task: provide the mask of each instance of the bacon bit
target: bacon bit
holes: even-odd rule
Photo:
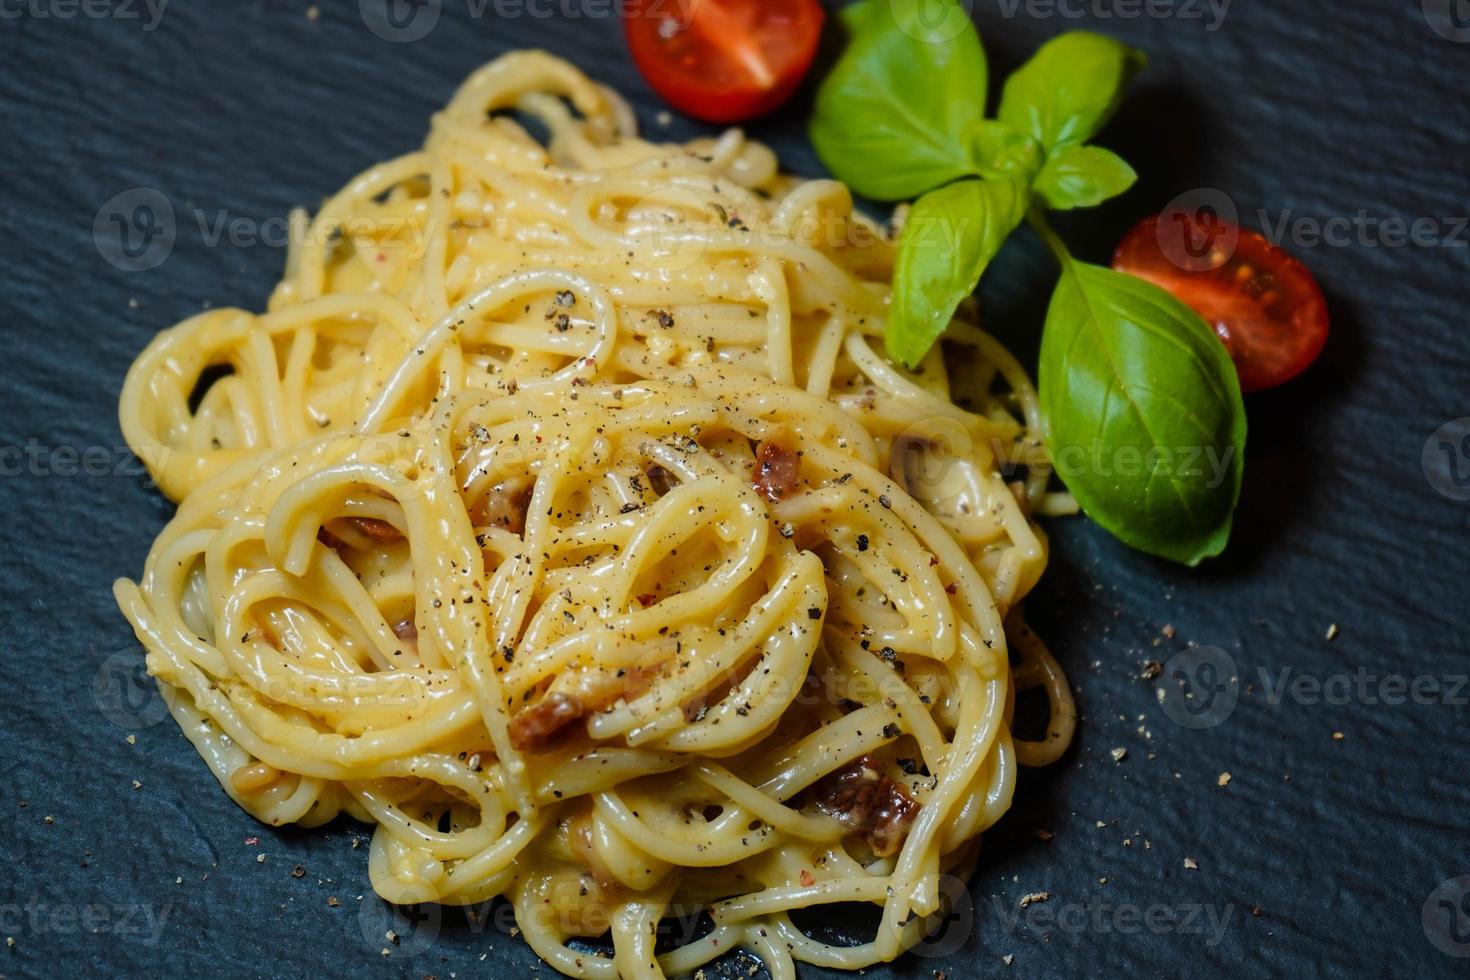
[[[773,503],[778,502],[790,493],[797,485],[800,469],[800,454],[790,446],[789,437],[783,432],[762,441],[757,448],[756,462],[752,483],[755,489],[767,500]]]
[[[647,607],[653,605],[657,600],[657,595],[650,593],[637,595],[637,600],[642,606]]]
[[[404,535],[393,525],[387,521],[371,518],[352,517],[347,521],[361,532],[377,540],[388,542],[400,540]]]
[[[870,756],[863,756],[823,779],[818,785],[818,806],[853,832],[863,834],[876,856],[890,856],[898,851],[921,806],[894,781],[877,770],[877,762]]]
[[[512,719],[509,729],[510,740],[513,747],[521,751],[535,751],[548,745],[568,726],[583,716],[584,706],[578,697],[553,692],[544,697],[536,704],[521,711]]]
[[[945,592],[950,595],[954,595],[957,594],[957,583],[951,583],[945,586]]]
[[[813,874],[808,869],[802,869],[800,876],[800,882],[803,887],[810,887],[815,884],[816,880]]]
[[[476,526],[494,526],[518,535],[524,532],[526,514],[534,484],[528,477],[520,476],[503,481],[493,486],[480,506],[472,512],[471,516]]]

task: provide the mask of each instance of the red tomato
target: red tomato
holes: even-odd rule
[[[1276,386],[1300,373],[1315,359],[1327,339],[1329,323],[1325,301],[1317,281],[1305,266],[1257,232],[1241,228],[1207,213],[1188,213],[1180,209],[1143,219],[1123,239],[1113,256],[1112,267],[1159,285],[1200,314],[1221,338],[1235,363],[1243,392]]]
[[[814,59],[825,15],[817,0],[631,0],[625,19],[625,30],[632,57],[646,80],[669,104],[697,118],[720,123],[742,121],[774,110],[794,93]]]

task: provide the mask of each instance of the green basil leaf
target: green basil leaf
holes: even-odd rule
[[[1130,546],[1189,565],[1219,553],[1227,542],[1241,483],[1246,422],[1237,376],[1223,345],[1200,317],[1164,290],[1131,276],[1064,258],[1062,274],[1048,311],[1040,354],[1040,400],[1055,468],[1090,518]]]
[[[1014,176],[1029,183],[1038,173],[1044,164],[1040,145],[1035,139],[998,120],[981,119],[972,129],[971,142],[975,158],[987,175],[997,174]]]
[[[1095,206],[1128,190],[1136,181],[1138,175],[1129,164],[1117,155],[1101,147],[1070,145],[1061,149],[1048,160],[1037,176],[1033,187],[1051,209],[1058,210]]]
[[[1085,142],[1098,132],[1115,111],[1128,80],[1146,64],[1143,54],[1110,38],[1089,32],[1073,32],[1060,35],[1042,46],[1035,55],[1006,80],[997,118],[1040,141],[1049,151],[1066,144]]]
[[[868,0],[845,11],[841,19],[852,31],[852,41],[818,91],[810,129],[811,142],[830,171],[860,194],[879,200],[904,200],[975,171],[967,136],[983,113],[988,81],[985,57],[975,30],[959,0]]]
[[[987,264],[1025,215],[1031,197],[1025,184],[1009,177],[989,180],[964,180],[927,193],[916,202],[905,222],[895,267],[893,293],[885,340],[889,356],[906,365],[915,366],[948,326],[959,303],[973,292]]]

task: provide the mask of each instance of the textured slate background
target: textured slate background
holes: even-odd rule
[[[1082,520],[1055,523],[1055,564],[1030,610],[1069,670],[1084,714],[1076,747],[1058,767],[1025,777],[1014,813],[990,836],[970,908],[930,957],[910,957],[874,976],[1400,976],[1466,976],[1470,951],[1470,903],[1460,907],[1470,872],[1465,689],[1429,704],[1391,705],[1353,689],[1331,700],[1267,696],[1279,678],[1434,677],[1446,690],[1470,669],[1465,638],[1468,504],[1436,491],[1465,456],[1421,458],[1437,427],[1470,413],[1470,348],[1463,307],[1470,238],[1454,219],[1470,210],[1470,44],[1454,41],[1449,0],[1236,0],[1223,17],[1186,0],[1131,18],[1111,0],[1068,6],[975,0],[992,63],[1008,69],[1046,37],[1078,25],[1107,31],[1147,49],[1153,62],[1104,140],[1136,163],[1144,179],[1126,198],[1064,225],[1078,252],[1100,260],[1131,221],[1187,190],[1215,187],[1252,223],[1362,217],[1347,243],[1292,246],[1315,269],[1331,301],[1335,331],[1320,364],[1291,387],[1252,399],[1247,483],[1236,538],[1225,558],[1193,572],[1130,553]],[[6,344],[0,400],[3,705],[0,723],[0,838],[8,846],[0,894],[0,974],[402,975],[547,975],[520,941],[458,920],[395,925],[405,944],[382,958],[385,918],[348,825],[310,833],[262,829],[225,799],[140,676],[141,655],[109,597],[112,578],[135,574],[169,507],[127,461],[113,409],[125,367],[155,331],[211,303],[261,307],[284,259],[278,246],[209,238],[220,214],[258,224],[319,201],[362,167],[418,145],[432,113],[468,71],[503,49],[547,44],[624,89],[650,129],[659,106],[630,69],[617,28],[596,0],[530,3],[575,17],[502,16],[520,5],[443,0],[441,20],[423,39],[391,44],[364,26],[377,1],[326,3],[315,20],[299,0],[176,3],[158,18],[141,2],[81,9],[65,0],[29,0],[0,7],[0,197],[5,259],[0,318]],[[175,209],[178,241],[156,270],[129,273],[105,261],[93,224],[115,195],[153,188]],[[1177,725],[1139,669],[1194,645],[1218,647],[1231,658],[1206,729]],[[1023,238],[1009,246],[986,287],[992,316],[1021,350],[1031,347],[1049,271],[1038,247]],[[756,128],[798,173],[819,174],[797,108]],[[1390,248],[1377,234],[1388,218],[1431,220],[1434,243]],[[1045,890],[1044,919],[1015,919],[1022,894]],[[671,135],[701,131],[676,118]]]

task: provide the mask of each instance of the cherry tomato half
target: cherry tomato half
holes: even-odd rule
[[[1200,314],[1221,338],[1235,363],[1243,392],[1273,387],[1299,374],[1315,359],[1327,339],[1329,324],[1326,303],[1316,279],[1304,265],[1257,232],[1240,228],[1205,210],[1192,213],[1178,209],[1143,219],[1124,237],[1113,256],[1112,268],[1157,284]]]
[[[729,123],[749,119],[774,110],[793,94],[810,66],[816,52],[825,15],[817,0],[632,0],[625,18],[625,31],[632,57],[645,79],[672,106],[692,116],[712,122]]]

